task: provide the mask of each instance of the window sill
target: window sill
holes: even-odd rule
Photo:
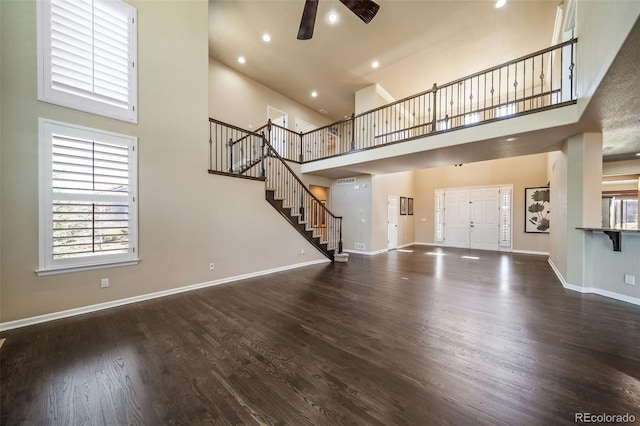
[[[103,264],[97,264],[81,266],[77,266],[60,268],[40,269],[34,272],[39,276],[45,276],[59,274],[69,273],[99,269],[120,267],[137,265],[140,261],[140,259],[134,259],[134,260],[118,262]]]

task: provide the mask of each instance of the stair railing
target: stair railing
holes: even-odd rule
[[[276,199],[282,200],[284,206],[290,209],[295,218],[323,242],[327,244],[327,249],[342,253],[342,217],[334,215],[317,197],[312,194],[271,143],[268,135],[285,134],[273,131],[271,122],[255,131],[250,131],[210,118],[209,159],[209,173],[266,181],[266,189],[274,191]],[[289,151],[299,155],[296,149]],[[297,136],[299,141],[300,135],[290,132]]]
[[[248,131],[232,125],[210,118],[209,157],[209,173],[216,174],[223,174],[252,179],[264,179],[264,176],[256,166],[262,162],[262,147],[264,135],[260,132],[268,126],[264,125],[256,131]]]
[[[283,207],[291,209],[292,215],[298,218],[299,223],[304,223],[307,230],[313,230],[316,235],[321,237],[321,241],[327,243],[328,250],[337,250],[337,253],[342,253],[342,217],[334,215],[321,200],[311,193],[306,186],[277,151],[265,137],[264,143],[265,151],[265,177],[267,190],[275,190],[275,198],[283,201]]]

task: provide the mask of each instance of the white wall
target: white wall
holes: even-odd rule
[[[640,2],[636,0],[578,0],[577,9],[576,34],[578,38],[577,51],[577,91],[579,98],[578,104],[581,116],[590,100],[627,36],[640,15]]]
[[[343,217],[343,247],[345,251],[351,251],[355,250],[359,251],[370,252],[372,247],[372,236],[371,232],[372,214],[372,189],[373,191],[372,178],[370,175],[360,175],[355,177],[357,182],[350,184],[342,185],[338,185],[334,183],[331,187],[330,203],[333,213]],[[363,249],[356,249],[355,243],[365,244]]]

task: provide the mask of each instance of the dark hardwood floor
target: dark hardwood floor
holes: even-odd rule
[[[583,295],[563,289],[544,257],[416,246],[413,252],[396,251],[372,257],[352,255],[347,264],[336,263],[303,268],[5,332],[0,364],[2,425],[131,424],[162,424],[399,425],[455,424],[460,425],[574,425],[574,413],[631,414],[640,422],[640,307],[593,295]]]

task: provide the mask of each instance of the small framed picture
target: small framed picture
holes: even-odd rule
[[[400,197],[400,215],[407,215],[407,211],[408,199],[405,197]]]
[[[407,209],[407,214],[409,215],[413,215],[414,213],[414,199],[412,198],[408,198]]]

